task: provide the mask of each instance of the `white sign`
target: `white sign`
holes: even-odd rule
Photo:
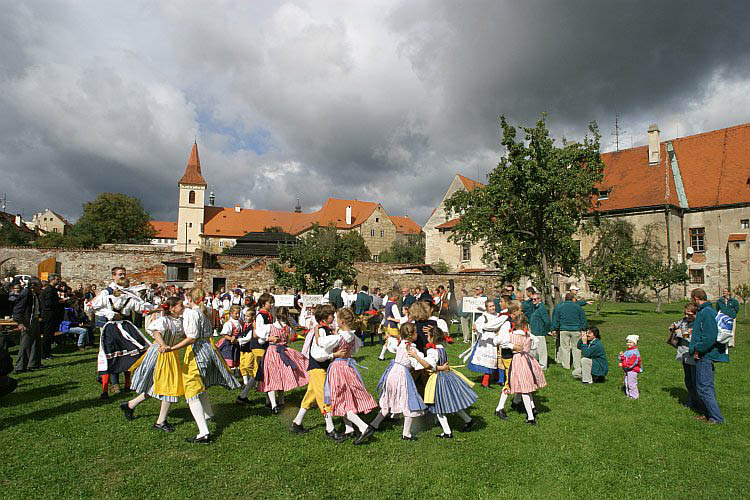
[[[275,302],[275,306],[278,307],[286,306],[287,307],[294,307],[294,295],[273,295]]]
[[[302,295],[300,299],[304,307],[313,306],[322,304],[324,295]]]
[[[464,312],[469,313],[481,313],[485,311],[485,305],[487,298],[485,297],[463,297],[462,307]]]

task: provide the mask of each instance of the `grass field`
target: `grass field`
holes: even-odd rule
[[[126,422],[117,405],[129,397],[119,394],[101,402],[95,379],[95,351],[60,353],[44,370],[20,375],[16,392],[0,400],[0,489],[2,498],[48,498],[53,496],[84,498],[287,498],[310,497],[393,498],[638,497],[683,498],[689,496],[722,498],[747,497],[750,443],[750,369],[749,322],[738,325],[738,344],[729,364],[717,364],[716,381],[719,403],[728,425],[712,426],[697,421],[680,403],[685,397],[681,366],[676,362],[674,350],[665,343],[667,325],[680,316],[681,305],[666,305],[664,313],[654,313],[652,304],[608,304],[597,321],[610,362],[610,375],[603,385],[584,386],[554,363],[547,372],[548,386],[537,394],[538,426],[525,425],[523,416],[512,412],[505,422],[493,416],[500,390],[476,388],[481,398],[470,413],[480,424],[470,433],[459,433],[459,420],[453,420],[454,440],[438,440],[439,427],[426,418],[416,426],[420,431],[416,442],[401,441],[401,421],[388,421],[367,445],[336,444],[323,437],[323,419],[317,411],[309,412],[304,424],[313,430],[301,437],[287,432],[305,388],[289,394],[281,415],[272,415],[264,408],[262,396],[255,393],[253,407],[240,407],[233,403],[236,394],[217,387],[209,390],[218,421],[210,426],[216,441],[209,445],[189,445],[183,439],[197,432],[185,402],[174,405],[169,419],[178,429],[170,435],[150,429],[158,413],[158,403],[150,399],[137,409],[135,421]],[[627,400],[621,390],[623,376],[615,361],[627,334],[638,333],[645,372],[639,378],[640,401]],[[386,363],[377,360],[378,347],[366,347],[358,356],[365,382],[372,393]],[[466,346],[460,341],[449,348],[452,364]]]

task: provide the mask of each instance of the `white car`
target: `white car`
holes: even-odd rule
[[[32,277],[31,275],[21,274],[19,274],[14,276],[14,280],[16,281],[20,281],[25,286],[27,285],[29,281]]]

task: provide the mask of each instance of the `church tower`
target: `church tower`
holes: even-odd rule
[[[192,148],[185,172],[179,182],[179,200],[177,236],[175,251],[186,251],[191,252],[200,246],[203,229],[204,217],[205,193],[207,184],[202,175],[196,141]]]

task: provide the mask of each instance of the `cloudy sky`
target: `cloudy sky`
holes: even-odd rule
[[[423,224],[456,172],[481,181],[500,158],[498,117],[504,113],[512,123],[532,124],[544,110],[556,137],[580,138],[590,120],[597,120],[604,136],[604,149],[613,149],[614,116],[619,113],[624,147],[645,143],[648,124],[659,123],[665,139],[750,122],[750,3],[733,1],[421,1],[179,1],[1,1],[0,18],[0,194],[7,192],[9,212],[29,214],[49,207],[75,220],[83,204],[103,191],[120,191],[140,198],[156,220],[176,219],[177,181],[182,174],[194,139],[198,141],[204,177],[216,192],[218,205],[291,210],[299,196],[305,211],[317,209],[328,196],[380,201],[392,215],[406,214]]]

